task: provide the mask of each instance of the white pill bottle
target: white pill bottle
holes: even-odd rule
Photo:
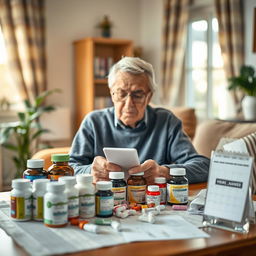
[[[79,214],[80,218],[90,218],[95,216],[95,187],[92,182],[93,182],[93,176],[88,174],[80,174],[76,176],[77,183],[75,187],[79,190]]]
[[[47,184],[47,192],[44,197],[44,224],[49,227],[55,227],[53,228],[63,227],[67,225],[68,221],[68,202],[67,195],[68,194],[64,193],[65,189],[65,184],[63,183],[55,182],[51,182]]]
[[[30,181],[26,179],[15,179],[11,181],[13,182],[12,183],[11,200],[10,215],[12,220],[19,221],[27,221],[31,219],[32,217],[32,190]]]

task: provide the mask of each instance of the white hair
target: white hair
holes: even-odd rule
[[[123,57],[122,59],[115,64],[114,64],[110,70],[108,77],[108,85],[110,89],[113,85],[115,81],[118,71],[127,72],[137,75],[144,74],[148,77],[149,83],[149,87],[152,92],[154,92],[156,88],[155,76],[153,66],[149,63],[137,57]]]

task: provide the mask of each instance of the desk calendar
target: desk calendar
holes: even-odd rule
[[[217,151],[212,153],[207,192],[204,214],[204,219],[203,221],[204,225],[214,226],[239,232],[247,233],[249,229],[250,216],[252,203],[251,196],[249,192],[249,187],[253,158],[247,155],[225,152],[219,152]]]

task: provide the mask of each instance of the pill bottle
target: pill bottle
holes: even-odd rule
[[[75,187],[76,183],[76,178],[73,176],[64,176],[59,178],[59,182],[61,182],[65,183],[65,191],[63,191],[67,194],[68,202],[68,220],[69,220],[80,217],[79,216],[79,190]]]
[[[27,162],[27,168],[23,173],[23,177],[24,179],[28,179],[32,182],[36,179],[43,179],[47,178],[47,175],[45,170],[43,169],[44,165],[44,160],[42,159],[28,159]]]
[[[44,203],[43,205],[44,196],[46,193],[46,185],[51,181],[48,179],[36,179],[38,180],[34,180],[32,187],[32,201],[33,215],[33,220],[39,221],[43,221],[43,212]]]
[[[64,193],[65,189],[65,185],[64,183],[56,182],[51,182],[47,184],[47,192],[44,197],[44,223],[46,226],[55,228],[62,227],[66,226],[68,222],[68,202],[67,195],[68,194]]]
[[[146,190],[146,180],[144,177],[144,172],[140,172],[138,173],[133,174],[128,178],[127,183],[127,191],[128,202],[131,203],[136,203],[143,204],[147,201],[145,200]]]
[[[78,174],[80,175],[76,175],[76,178],[77,184],[74,186],[78,189],[79,193],[79,217],[82,218],[90,218],[95,216],[95,187],[93,183],[93,176],[89,174]]]
[[[146,198],[146,202],[148,206],[153,207],[160,205],[160,193],[159,186],[155,185],[150,185],[147,187]]]
[[[15,179],[11,181],[13,182],[12,183],[11,199],[10,201],[11,205],[10,210],[10,215],[12,219],[12,220],[19,221],[26,221],[31,219],[32,217],[32,190],[30,181],[27,179]]]
[[[114,194],[114,205],[118,205],[124,203],[126,200],[126,192],[127,184],[125,180],[124,179],[124,172],[110,172],[109,174],[109,178],[112,183],[112,191]]]
[[[51,155],[51,160],[53,163],[49,168],[47,173],[48,177],[51,181],[56,181],[60,178],[58,177],[67,176],[72,176],[74,175],[74,171],[72,167],[68,164],[69,159],[69,155],[67,154],[55,154]]]
[[[100,181],[96,183],[96,189],[97,191],[95,195],[96,197],[96,216],[99,217],[111,217],[113,214],[114,201],[113,192],[111,191],[112,187],[112,182],[110,181]]]
[[[155,177],[154,182],[155,180],[155,185],[159,186],[160,194],[160,204],[166,204],[166,192],[167,194],[166,187],[167,189],[166,178],[164,177]]]
[[[186,205],[188,202],[188,181],[186,177],[185,178],[186,172],[185,168],[171,168],[170,170],[170,174],[171,178],[170,179],[167,183],[167,203],[170,205]]]

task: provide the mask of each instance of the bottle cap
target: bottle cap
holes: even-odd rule
[[[124,179],[124,172],[109,172],[109,178],[112,179]]]
[[[49,182],[51,183],[47,183],[47,191],[52,192],[63,192],[65,189],[65,185],[64,183],[54,182]]]
[[[99,190],[111,190],[112,188],[112,182],[110,181],[100,181],[96,183],[96,189]]]
[[[54,154],[52,155],[51,156],[51,161],[56,162],[68,162],[69,160],[69,154]]]
[[[93,176],[89,174],[78,174],[77,176],[76,174],[76,179],[77,183],[92,183],[93,181]]]
[[[24,189],[31,188],[30,180],[26,179],[22,179],[22,178],[20,179],[16,179],[12,180],[12,187],[15,188],[20,189]]]
[[[74,186],[76,183],[76,177],[72,176],[64,176],[62,177],[61,177],[57,180],[60,182],[62,182],[66,184],[66,186]]]
[[[138,172],[140,173],[136,173],[130,174],[133,176],[143,176],[144,174],[144,172]]]
[[[43,168],[44,166],[44,159],[28,159],[27,162],[27,168]]]
[[[164,177],[155,177],[155,181],[154,179],[155,183],[159,184],[163,184],[166,183],[166,178]]]
[[[46,187],[47,183],[51,182],[50,181],[49,179],[35,179],[33,182],[33,189],[36,190],[46,190]]]
[[[171,168],[170,171],[170,175],[177,176],[182,176],[186,175],[186,169],[184,168]]]
[[[159,191],[159,186],[155,185],[149,185],[147,189],[149,189],[147,190],[151,192],[155,192]]]

